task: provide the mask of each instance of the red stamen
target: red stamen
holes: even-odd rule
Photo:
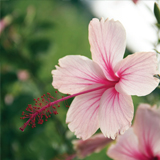
[[[23,118],[22,116],[20,119],[24,119],[28,118],[27,122],[21,127],[19,129],[23,132],[27,125],[31,125],[32,128],[36,127],[36,122],[38,122],[38,124],[43,124],[43,122],[48,120],[48,119],[52,113],[56,115],[58,114],[57,109],[57,107],[60,107],[60,105],[59,103],[66,100],[76,96],[90,92],[92,92],[100,89],[104,89],[105,87],[106,86],[102,86],[97,88],[96,88],[85,91],[71,95],[62,98],[57,100],[58,99],[50,95],[50,93],[47,93],[47,97],[45,94],[36,100],[36,99],[33,100],[37,103],[34,104],[37,106],[32,106],[30,103],[26,109],[27,113],[26,114],[23,110],[22,114]],[[59,94],[58,93],[57,90],[55,93]],[[69,107],[69,105],[65,106],[68,107]],[[51,102],[52,101],[54,102]]]
[[[47,97],[45,94],[40,98],[34,99],[35,103],[35,106],[32,106],[30,103],[26,109],[27,113],[23,111],[22,114],[23,117],[20,117],[20,119],[24,119],[28,118],[28,120],[21,128],[20,126],[20,130],[24,131],[24,130],[27,125],[31,125],[32,128],[36,127],[36,120],[38,124],[43,124],[44,121],[47,121],[47,119],[52,116],[50,116],[52,113],[56,115],[57,113],[58,115],[57,108],[58,107],[60,107],[60,104],[57,102],[53,104],[53,101],[51,105],[51,101],[57,100],[58,99],[52,96],[50,96],[50,93],[47,93]]]

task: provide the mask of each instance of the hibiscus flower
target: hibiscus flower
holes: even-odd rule
[[[152,76],[158,73],[156,72],[157,62],[156,53],[152,52],[140,52],[130,55],[123,59],[126,43],[126,33],[124,28],[119,21],[109,20],[104,21],[103,17],[101,20],[95,19],[92,20],[89,25],[89,41],[91,46],[92,60],[86,57],[78,55],[71,55],[63,57],[59,61],[59,66],[56,66],[56,69],[52,71],[53,77],[53,87],[66,94],[75,94],[76,96],[71,105],[68,111],[66,121],[70,130],[75,133],[76,137],[84,140],[90,137],[100,128],[105,137],[114,139],[116,135],[124,133],[131,125],[134,109],[131,95],[144,96],[152,92],[157,87],[159,80]]]
[[[116,144],[111,146],[108,151],[108,155],[115,160],[160,160],[160,107],[158,110],[155,106],[151,108],[151,106],[147,104],[141,104],[138,108],[137,112],[136,113],[135,119],[133,127],[128,130],[122,135],[118,137],[117,142]]]

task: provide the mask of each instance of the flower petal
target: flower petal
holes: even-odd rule
[[[120,22],[119,21],[109,20],[104,21],[103,17],[100,22],[99,20],[95,18],[90,22],[89,27],[89,40],[91,47],[92,59],[100,65],[104,72],[106,76],[109,80],[114,80],[116,79],[114,74],[113,69],[117,63],[121,60],[122,60],[124,54],[126,43],[126,33],[124,28]]]
[[[116,91],[115,88],[108,88],[110,89],[106,90],[102,96],[100,104],[99,114],[99,118],[100,128],[104,135],[109,138],[111,137],[113,139],[115,138],[117,134],[121,133],[122,134],[130,127],[132,119],[133,119],[133,105],[131,96],[125,94],[121,94]]]
[[[149,157],[152,157],[157,156],[158,152],[160,155],[160,111],[158,112],[157,112],[158,110],[154,108],[151,108],[151,106],[147,104],[140,104],[137,110],[135,119],[133,127],[134,129],[134,131],[137,136],[139,140],[139,148],[143,153]]]
[[[119,75],[120,79],[119,83],[117,83],[115,87],[118,92],[123,92],[123,91],[130,95],[144,96],[152,92],[158,85],[159,81],[157,78],[153,77],[153,75],[157,73],[156,69],[157,65],[157,62],[156,53],[152,52],[140,52],[128,56],[124,59],[115,67],[115,71],[118,77]]]
[[[83,90],[86,86],[98,83],[106,83],[106,79],[100,67],[94,62],[86,57],[82,56],[76,56],[70,55],[72,56],[66,56],[60,59],[59,62],[59,66],[56,66],[56,70],[53,70],[52,72],[53,76],[53,80],[52,84],[54,88],[58,89],[60,92],[65,93],[71,94],[79,92]]]
[[[146,157],[141,153],[140,152],[138,149],[138,141],[137,137],[134,133],[132,128],[131,128],[125,132],[124,135],[122,135],[118,136],[117,143],[114,145],[113,145],[109,148],[107,153],[109,157],[113,158],[115,160],[146,160]]]
[[[69,123],[68,126],[71,131],[74,132],[77,137],[77,138],[81,138],[84,140],[91,137],[96,131],[99,127],[98,120],[98,112],[101,96],[106,89],[104,86],[104,88],[91,92],[81,95],[77,96],[73,101],[67,113],[67,115],[66,122]],[[85,90],[91,89],[102,86],[103,85],[94,85],[87,87]]]
[[[105,146],[111,142],[112,142],[112,140],[105,137],[104,136],[104,135],[100,133],[98,134],[97,134],[94,136],[84,141],[82,140],[74,140],[73,142],[74,148],[76,151],[79,158],[84,158],[89,155],[93,153],[94,152],[98,152],[104,148]]]

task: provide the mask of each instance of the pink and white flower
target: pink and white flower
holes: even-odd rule
[[[126,33],[124,28],[119,21],[109,20],[104,21],[103,17],[100,21],[94,18],[89,25],[89,41],[91,46],[92,60],[84,56],[76,55],[65,56],[59,60],[59,66],[56,66],[56,70],[52,70],[53,78],[53,87],[66,94],[77,94],[68,111],[66,121],[68,124],[69,129],[77,135],[77,138],[81,138],[84,140],[90,137],[100,128],[103,133],[106,137],[114,139],[117,134],[125,132],[131,125],[134,110],[131,95],[144,96],[152,92],[157,87],[159,80],[152,75],[157,74],[156,68],[157,64],[156,53],[152,52],[141,52],[130,55],[123,59],[126,43]]]
[[[136,114],[134,123],[133,127],[128,130],[122,135],[119,136],[116,144],[111,146],[108,151],[108,155],[115,160],[160,160],[160,107],[158,110],[155,106],[151,108],[150,105],[146,104],[141,104],[138,108]]]

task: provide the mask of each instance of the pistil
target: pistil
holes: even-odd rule
[[[59,103],[63,101],[65,101],[76,96],[84,94],[98,90],[106,87],[105,85],[101,85],[103,86],[91,89],[84,91],[71,95],[64,97],[60,99],[58,99],[50,95],[50,93],[47,93],[47,97],[46,95],[41,96],[41,98],[35,99],[34,98],[35,103],[36,101],[35,106],[33,106],[29,104],[27,108],[26,107],[26,111],[28,111],[28,113],[22,112],[23,117],[19,118],[21,119],[25,119],[28,118],[27,122],[21,127],[19,129],[23,132],[27,125],[31,125],[33,129],[35,126],[36,128],[36,117],[38,120],[38,124],[43,124],[44,120],[43,121],[43,117],[45,117],[45,122],[49,118],[52,113],[56,115],[57,113],[58,115],[57,108],[58,107],[60,107]],[[51,101],[52,99],[52,103]],[[57,91],[56,92],[57,94]]]

